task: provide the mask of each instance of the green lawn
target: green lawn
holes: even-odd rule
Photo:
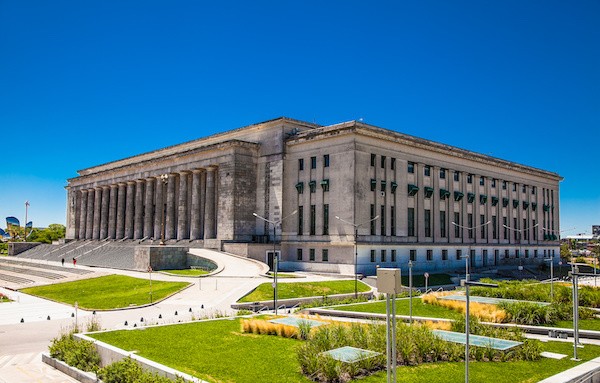
[[[428,281],[428,286],[448,285],[454,283],[450,280],[451,276],[447,274],[439,273],[441,274],[430,274]],[[413,275],[413,287],[425,287],[425,279],[423,275]],[[402,285],[409,286],[409,277],[407,273],[401,277]]]
[[[246,334],[241,333],[239,319],[203,322],[129,330],[92,334],[93,338],[106,342],[129,351],[137,350],[139,355],[211,382],[272,382],[307,383],[311,381],[301,375],[295,351],[301,341],[274,336]],[[533,362],[470,362],[471,381],[476,382],[512,383],[519,382],[536,382],[579,364],[568,359],[572,356],[572,344],[557,342],[542,343],[543,350],[564,354],[568,356],[560,361],[546,358]],[[410,367],[399,367],[397,372],[398,382],[437,383],[458,382],[464,379],[464,363],[436,363]],[[578,351],[578,355],[583,363],[600,355],[600,347],[587,345]],[[386,375],[383,371],[358,381],[369,383],[382,383],[386,381]],[[169,351],[165,352],[164,343],[168,339]]]
[[[579,323],[579,329],[588,330],[600,331],[600,319],[583,319],[585,320],[580,319],[578,323]],[[568,328],[573,329],[573,321],[559,321],[553,326],[564,328]]]
[[[452,319],[458,319],[463,317],[463,315],[453,310],[443,307],[434,305],[424,304],[420,298],[413,298],[413,315],[426,317]],[[352,311],[385,314],[386,312],[386,301],[377,301],[369,303],[330,307],[333,309],[341,311]],[[396,313],[399,315],[409,315],[410,311],[410,300],[408,299],[400,299],[396,300]]]
[[[152,291],[152,302],[160,300],[188,286],[188,282],[174,282],[152,281],[152,290],[150,290],[149,280],[119,275],[111,275],[76,281],[22,289],[21,292],[73,305],[77,302],[80,308],[91,310],[107,310],[147,304],[151,303],[150,291]]]
[[[320,297],[338,294],[353,293],[355,287],[354,280],[339,280],[335,281],[313,282],[296,282],[278,283],[278,299],[286,299],[304,297]],[[273,299],[273,287],[271,282],[261,284],[254,290],[242,298],[237,302],[246,302],[269,301]],[[367,292],[371,288],[362,282],[358,282],[358,292]]]
[[[197,276],[206,275],[210,273],[210,272],[205,270],[199,269],[179,269],[177,270],[160,270],[160,272],[162,272],[183,276]]]

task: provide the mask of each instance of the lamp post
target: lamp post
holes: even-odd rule
[[[520,229],[514,228],[508,226],[503,224],[502,226],[507,229],[513,231],[518,232],[519,234],[519,254],[520,262],[519,266],[520,276],[522,279],[522,273],[523,267],[521,264],[521,256],[522,244],[523,232],[529,231],[530,229],[534,229],[540,224],[535,224],[534,226],[527,228]]]
[[[336,215],[335,218],[346,224],[353,226],[354,230],[354,255],[355,255],[354,259],[355,293],[355,298],[356,300],[358,291],[357,286],[358,277],[357,268],[357,256],[358,258],[357,250],[357,246],[358,228],[362,226],[378,219],[380,215],[378,215],[373,218],[365,222],[358,224],[352,223],[343,219]]]
[[[463,257],[465,260],[465,280],[469,282],[469,265],[471,249],[472,244],[477,240],[474,236],[473,240],[469,242],[468,253],[467,255]],[[465,229],[471,231],[486,226],[491,223],[491,221],[487,221],[486,223],[471,227],[469,227],[463,226],[457,223],[452,221],[451,224],[462,229]]]
[[[277,300],[277,287],[278,279],[277,281],[278,273],[278,257],[276,251],[276,227],[281,224],[284,220],[298,212],[295,209],[292,213],[287,216],[276,221],[269,220],[255,213],[252,215],[272,225],[273,227],[273,260],[274,280],[273,285],[274,293],[274,297],[273,299],[275,315],[279,314],[278,313]]]
[[[579,361],[577,353],[577,347],[584,347],[579,342],[579,332],[578,323],[579,319],[578,310],[579,306],[578,289],[578,277],[583,276],[592,276],[595,274],[589,273],[579,273],[578,265],[587,265],[583,263],[576,263],[571,263],[572,270],[569,274],[571,275],[573,283],[573,291],[572,295],[573,303],[573,316],[574,338],[574,355],[572,360]]]
[[[165,193],[164,191],[168,181],[168,174],[162,174],[160,177],[162,192],[162,208],[161,231],[161,239],[159,245],[165,245],[165,228],[166,210]]]
[[[412,265],[412,260],[409,259],[408,265],[409,267],[409,319],[409,323],[412,324],[412,311],[413,313],[412,306],[412,294],[413,288],[412,273],[412,269],[413,263]]]
[[[461,285],[465,287],[466,291],[466,307],[465,334],[466,338],[465,347],[465,383],[469,383],[469,320],[469,316],[470,292],[469,287],[474,286],[495,288],[499,287],[497,284],[493,284],[477,282],[470,281],[466,280],[462,280]]]

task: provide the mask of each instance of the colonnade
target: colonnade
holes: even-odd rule
[[[195,240],[216,238],[218,190],[217,181],[217,170],[214,166],[204,169],[197,169],[133,180],[79,190],[76,194],[77,216],[75,234],[78,239],[126,239],[161,238],[164,230],[164,240]]]

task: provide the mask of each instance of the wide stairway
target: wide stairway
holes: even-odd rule
[[[74,258],[78,265],[133,270],[135,269],[134,255],[136,246],[153,245],[157,245],[158,241],[146,240],[148,241],[132,240],[75,240],[67,243],[58,245],[42,244],[24,252],[18,254],[17,258],[25,258],[57,262],[61,262],[62,258],[66,262],[72,263]],[[180,246],[193,247],[202,247],[202,243],[192,243],[186,241]]]

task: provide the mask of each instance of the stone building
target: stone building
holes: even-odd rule
[[[282,268],[354,274],[356,243],[358,272],[372,275],[377,267],[405,266],[411,259],[416,270],[443,270],[464,267],[466,254],[473,267],[542,262],[544,257],[559,255],[559,175],[553,173],[353,121],[329,126],[322,126],[286,118],[280,118],[82,170],[77,177],[68,180],[67,238],[82,240],[136,241],[154,243],[162,238],[170,245],[200,246],[217,249],[271,263],[273,247],[280,253]],[[253,214],[278,223],[273,239],[273,226]]]

